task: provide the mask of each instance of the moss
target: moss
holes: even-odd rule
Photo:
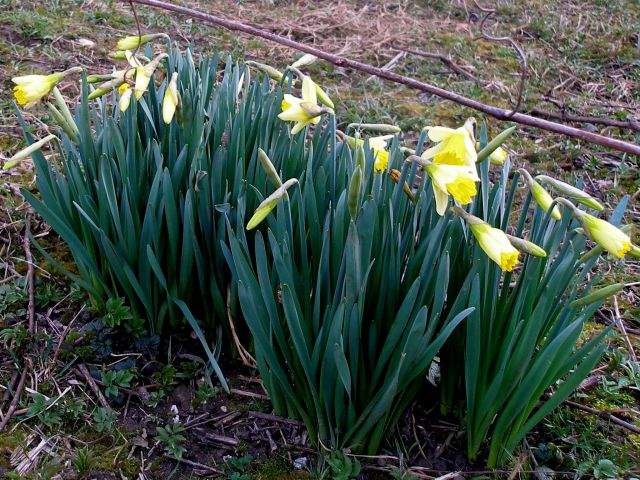
[[[290,464],[283,459],[278,457],[274,457],[268,459],[257,466],[255,471],[251,472],[251,480],[309,480],[313,478],[311,474],[305,471],[299,470],[292,470]]]
[[[24,442],[27,437],[27,433],[20,428],[19,428],[14,431],[8,431],[0,433],[0,468],[4,468],[8,469],[12,468],[9,461],[10,456],[14,450]]]

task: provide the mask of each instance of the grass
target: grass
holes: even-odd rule
[[[514,52],[504,44],[478,40],[478,12],[462,0],[376,2],[331,0],[325,2],[272,0],[243,1],[221,0],[215,8],[203,0],[183,0],[182,4],[249,23],[354,59],[383,66],[397,54],[396,46],[442,53],[483,81],[479,83],[453,73],[436,60],[407,56],[395,64],[394,71],[447,88],[488,104],[509,108],[516,96],[520,64]],[[537,106],[549,110],[623,120],[640,118],[640,2],[636,0],[528,0],[520,2],[493,0],[496,13],[486,28],[495,35],[511,35],[524,46],[530,66],[522,107],[525,112]],[[0,0],[0,159],[7,158],[23,146],[12,105],[10,77],[18,74],[37,73],[82,65],[94,72],[110,72],[108,56],[118,36],[136,33],[133,15],[125,2],[113,0],[58,0],[23,2]],[[630,473],[640,462],[640,437],[601,418],[564,406],[555,411],[529,440],[531,454],[521,467],[573,471],[595,478]],[[626,222],[640,219],[638,159],[533,129],[519,128],[509,145],[515,164],[569,179],[582,179],[585,188],[609,205],[615,205],[623,195],[632,195]],[[415,91],[318,62],[309,71],[329,92],[343,122],[375,121],[399,124],[411,140],[424,125],[457,125],[478,112]],[[40,478],[60,470],[61,459],[73,460],[78,472],[92,465],[109,472],[141,438],[143,431],[137,425],[130,433],[120,424],[107,433],[97,433],[92,415],[80,423],[71,415],[73,404],[64,402],[47,410],[48,422],[54,413],[60,416],[62,436],[76,441],[77,448],[57,450],[41,462]],[[208,27],[158,10],[138,7],[145,32],[167,31],[183,45],[190,41],[200,51],[224,50],[234,57],[267,58],[273,66],[282,67],[298,54],[277,45]],[[624,337],[615,329],[605,357],[594,374],[603,376],[600,384],[576,394],[571,400],[630,419],[640,417],[640,368],[632,362]],[[39,345],[47,348],[38,358],[43,363],[59,341],[62,346],[59,357],[69,369],[82,352],[94,354],[93,336],[71,327],[65,339],[60,335],[85,305],[76,298],[71,309],[62,312],[54,306],[75,293],[39,258],[37,297],[40,308],[60,315],[50,338],[41,337]],[[0,258],[8,260],[2,274],[5,279],[10,266],[19,276],[26,272],[20,243],[24,208],[16,187],[32,185],[32,175],[26,164],[17,177],[0,173]],[[26,303],[23,278],[0,284],[0,329],[25,317]],[[639,285],[632,285],[618,296],[619,314],[630,328],[640,329]],[[640,275],[639,263],[630,261],[623,266],[603,264],[604,282],[636,282]],[[23,443],[30,432],[23,425],[12,433],[0,432],[0,475],[7,467],[7,453]],[[247,467],[252,479],[287,477],[287,463],[273,460]],[[25,115],[37,134],[43,136],[51,121],[45,109],[38,106]],[[593,124],[576,125],[638,143],[640,132]],[[43,242],[65,261],[69,254],[50,236]],[[94,403],[95,395],[75,386],[68,395]],[[159,456],[153,471],[170,474],[173,464]],[[58,385],[50,381],[40,386],[40,392],[55,397]],[[134,476],[140,467],[136,461],[121,467]],[[609,321],[617,315],[613,304],[601,312]],[[72,98],[78,91],[77,85],[68,84],[64,93]],[[633,349],[639,351],[640,336],[629,334]],[[492,133],[505,126],[487,118]],[[8,371],[0,367],[0,385],[8,381]],[[602,325],[593,323],[584,334],[593,335]],[[215,394],[205,403],[218,405]],[[25,353],[24,346],[14,351],[15,356]],[[50,427],[44,427],[45,436],[54,433]]]

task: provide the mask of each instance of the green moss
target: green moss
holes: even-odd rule
[[[261,463],[256,467],[255,471],[251,472],[251,480],[309,480],[313,478],[310,473],[300,470],[292,470],[291,465],[283,459],[279,457],[272,457]]]

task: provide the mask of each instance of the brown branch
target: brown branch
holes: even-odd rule
[[[394,47],[393,50],[407,53],[425,58],[435,59],[440,61],[447,67],[454,72],[480,84],[486,85],[487,83],[453,62],[450,58],[442,54],[401,47]]]
[[[228,20],[188,8],[167,3],[160,0],[132,0],[133,2],[189,16],[211,24],[221,26],[233,31],[237,31],[278,43],[299,51],[312,54],[339,67],[349,68],[363,72],[428,93],[432,94],[484,113],[499,120],[509,120],[519,124],[537,128],[593,143],[624,152],[640,156],[640,146],[632,143],[520,113],[513,114],[510,110],[488,105],[439,87],[372,66],[361,62],[334,55],[319,49],[234,20]]]
[[[563,110],[560,112],[554,112],[545,110],[539,107],[534,107],[530,112],[532,115],[540,117],[570,122],[598,124],[624,129],[629,129],[637,131],[640,131],[640,124],[634,120],[626,121],[616,120],[616,119],[592,117],[591,116],[575,115],[567,113]]]
[[[89,386],[94,393],[98,399],[99,403],[108,411],[113,411],[98,387],[95,380],[92,377],[85,364],[81,364],[76,367],[76,369],[84,378],[87,382]]]
[[[23,370],[19,381],[12,400],[10,404],[7,412],[0,422],[0,431],[4,430],[8,422],[13,415],[16,410],[22,391],[24,387],[28,371],[29,371],[30,359],[27,359],[27,364]]]
[[[569,400],[564,400],[563,403],[573,408],[589,413],[597,415],[604,419],[609,420],[614,423],[627,429],[637,434],[640,434],[640,428],[617,417],[609,413],[598,410]]]

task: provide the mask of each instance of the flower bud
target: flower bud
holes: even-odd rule
[[[596,290],[582,297],[577,299],[570,303],[570,307],[573,308],[583,307],[606,299],[614,295],[620,291],[624,288],[624,284],[616,283]]]
[[[272,194],[268,197],[259,205],[254,214],[248,223],[246,229],[250,230],[258,226],[284,197],[287,196],[287,189],[298,183],[298,179],[289,179]]]
[[[300,68],[305,67],[311,65],[317,61],[317,57],[315,55],[309,54],[305,54],[293,63],[290,67],[291,69],[296,68]]]
[[[19,164],[23,160],[27,158],[34,153],[39,150],[45,145],[49,142],[53,140],[59,138],[55,135],[51,134],[21,150],[14,155],[4,164],[3,168],[4,170],[12,168]]]
[[[352,123],[348,125],[347,130],[351,129],[365,131],[376,132],[388,134],[394,134],[399,133],[402,131],[400,127],[394,125],[386,124],[379,124],[357,123]]]
[[[148,34],[140,36],[137,35],[133,36],[128,36],[123,38],[118,41],[116,46],[119,51],[133,50],[157,38],[162,37],[168,38],[167,34],[161,33],[156,34]]]
[[[531,242],[521,238],[506,234],[509,241],[512,245],[520,251],[534,256],[543,258],[547,257],[546,251],[537,245]]]
[[[352,220],[356,219],[358,210],[360,195],[362,184],[362,169],[358,166],[354,171],[350,181],[347,200],[348,209]]]
[[[519,171],[523,176],[529,187],[532,195],[535,200],[544,212],[549,212],[551,206],[554,202],[553,197],[537,182],[532,178],[528,171],[520,167]],[[561,220],[562,216],[558,207],[554,206],[551,212],[551,216],[556,220]]]
[[[477,157],[477,162],[479,163],[489,158],[491,154],[501,146],[505,141],[515,130],[517,126],[513,126],[508,128],[499,134],[490,141],[483,149],[478,152]]]
[[[267,74],[272,80],[279,81],[283,78],[283,73],[276,69],[268,65],[261,63],[253,61],[246,61],[247,65],[253,66],[263,73]]]
[[[269,181],[277,188],[281,187],[282,183],[281,179],[276,170],[273,164],[265,152],[260,147],[258,150],[258,158],[266,174]]]
[[[566,183],[545,175],[539,175],[534,178],[542,183],[549,185],[562,194],[580,203],[596,210],[602,211],[604,208],[597,200],[587,193],[573,186]]]

